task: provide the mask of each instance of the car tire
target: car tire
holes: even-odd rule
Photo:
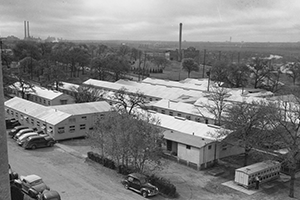
[[[33,150],[36,149],[36,145],[32,145],[31,149]]]
[[[146,191],[142,191],[142,196],[145,198],[149,197],[148,196],[148,192]]]
[[[129,188],[128,184],[124,184],[124,188],[126,189],[130,189]]]
[[[49,142],[47,146],[49,147],[53,147],[54,145],[54,143],[53,142]]]

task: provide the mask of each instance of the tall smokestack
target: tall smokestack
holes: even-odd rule
[[[26,21],[24,21],[24,38],[25,40],[27,36],[26,25]]]
[[[28,32],[27,37],[30,38],[29,29],[29,21],[27,21],[27,34]]]
[[[182,39],[182,23],[178,24],[180,25],[179,32],[179,52],[178,59],[180,63],[182,59],[181,47]]]

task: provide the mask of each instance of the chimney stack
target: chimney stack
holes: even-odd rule
[[[24,21],[24,32],[25,36],[24,34],[24,39],[28,38],[27,37],[26,25],[26,21]]]
[[[179,50],[178,61],[181,62],[182,58],[181,48],[182,38],[182,23],[178,24],[180,25],[179,32]]]
[[[30,38],[29,29],[29,21],[27,21],[27,37]]]

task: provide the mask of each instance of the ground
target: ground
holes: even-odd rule
[[[163,170],[157,172],[159,176],[169,179],[176,187],[179,194],[178,200],[213,200],[217,199],[228,200],[253,200],[257,199],[270,200],[280,200],[284,199],[289,200],[288,193],[289,182],[274,181],[274,183],[262,184],[260,190],[254,194],[249,195],[226,186],[222,185],[222,183],[227,182],[234,179],[234,169],[230,166],[220,165],[210,169],[199,171],[195,170],[183,165],[167,160],[163,160],[164,168]],[[75,156],[79,157],[85,155],[89,151],[98,151],[90,146],[88,140],[82,139],[75,139],[60,142],[58,145]],[[296,199],[300,199],[300,176],[296,180],[295,195]],[[223,171],[223,175],[215,176],[211,175],[211,170]],[[99,164],[93,163],[97,166]]]

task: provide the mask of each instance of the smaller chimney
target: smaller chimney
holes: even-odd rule
[[[30,38],[29,29],[29,21],[27,21],[27,34],[28,32],[27,37]]]
[[[27,37],[26,25],[26,21],[24,21],[24,39],[28,38]]]

